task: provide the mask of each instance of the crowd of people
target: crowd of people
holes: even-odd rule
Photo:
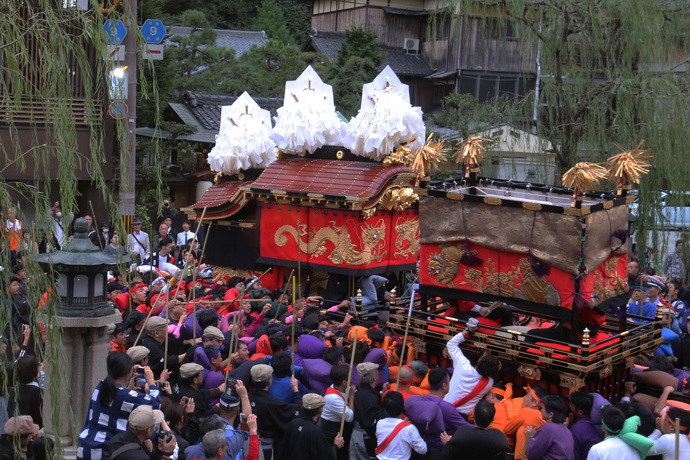
[[[460,346],[478,330],[474,321],[447,342],[448,361],[430,366],[416,358],[414,348],[386,327],[383,314],[369,323],[361,319],[348,298],[325,301],[321,296],[300,296],[285,287],[265,288],[259,278],[218,277],[200,261],[199,242],[204,229],[183,221],[180,232],[173,230],[174,215],[164,214],[156,235],[146,235],[137,219],[122,245],[104,221],[98,229],[88,228],[93,243],[111,254],[128,253],[134,261],[131,272],[113,273],[107,285],[107,299],[124,320],[113,328],[106,375],[92,393],[88,414],[78,437],[77,457],[83,459],[306,459],[456,459],[635,460],[657,456],[664,460],[690,458],[690,407],[672,396],[690,395],[690,329],[682,282],[658,276],[631,260],[627,270],[631,291],[627,312],[632,323],[654,319],[659,303],[663,308],[666,340],[653,355],[636,357],[635,382],[641,385],[662,385],[661,397],[648,396],[629,381],[624,399],[613,405],[599,394],[577,391],[564,398],[539,385],[519,389],[499,380],[500,361],[489,353],[471,361]],[[38,326],[33,315],[22,263],[28,252],[18,245],[13,251],[13,275],[2,300],[12,313],[7,329],[0,345],[17,377],[0,400],[0,421],[5,431],[0,438],[0,458],[44,458],[52,453],[51,441],[43,435],[42,374],[32,327]],[[468,302],[455,304],[447,313],[461,319],[485,318],[507,326],[521,319],[506,305],[496,309]],[[362,280],[366,300],[389,299],[386,277]],[[21,223],[9,214],[16,243],[22,242]],[[557,330],[558,326],[522,321],[535,330]]]

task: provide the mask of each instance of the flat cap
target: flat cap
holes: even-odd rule
[[[164,420],[164,414],[159,410],[154,410],[151,406],[145,405],[139,405],[130,414],[128,420],[130,426],[138,430],[142,430],[153,426],[160,423]]]
[[[158,316],[152,316],[147,320],[146,324],[146,328],[151,331],[160,329],[166,327],[167,323],[166,319],[163,318]]]
[[[234,408],[239,406],[241,401],[240,398],[237,397],[227,393],[224,393],[221,397],[219,402],[221,406],[228,408]]]
[[[209,326],[204,329],[203,334],[203,338],[208,339],[213,339],[223,341],[225,340],[225,337],[221,331],[217,327],[211,326]]]
[[[28,415],[21,415],[23,416],[12,417],[5,423],[4,428],[5,434],[12,436],[17,435],[22,436],[37,432],[39,431],[40,427],[34,423],[32,417]]]
[[[201,372],[204,368],[200,365],[196,363],[185,363],[180,368],[180,374],[182,378],[187,378],[195,376]]]
[[[259,364],[252,367],[250,371],[251,376],[253,381],[258,383],[268,381],[272,377],[273,371],[271,366],[264,364]]]
[[[316,409],[324,406],[326,401],[325,402],[325,398],[320,395],[313,393],[308,393],[303,396],[302,401],[303,408],[308,409]]]
[[[147,347],[143,346],[134,346],[127,350],[127,354],[135,363],[139,363],[149,355],[150,351]]]
[[[132,222],[132,225],[141,225],[142,223],[142,222],[139,218],[135,218]]]
[[[369,362],[365,362],[357,365],[356,367],[360,380],[363,376],[371,374],[377,376],[378,374],[378,364]]]

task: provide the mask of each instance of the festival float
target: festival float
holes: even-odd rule
[[[595,391],[611,399],[620,399],[636,355],[654,350],[662,343],[659,306],[656,321],[626,316],[628,208],[634,197],[626,194],[631,182],[639,182],[640,174],[646,172],[648,156],[639,150],[624,152],[611,158],[607,168],[592,163],[579,163],[563,176],[564,187],[507,181],[479,176],[483,140],[471,137],[461,147],[455,158],[466,166],[464,176],[416,191],[420,196],[420,303],[416,309],[399,308],[391,317],[390,329],[401,336],[408,327],[417,356],[444,364],[445,346],[462,322],[449,315],[453,308],[451,299],[475,302],[495,308],[508,307],[513,314],[546,320],[553,326],[565,326],[571,331],[564,340],[546,339],[528,335],[530,328],[519,326],[501,327],[501,323],[479,317],[480,329],[466,341],[469,354],[479,355],[489,352],[499,357],[503,365],[500,380],[519,386],[523,384],[542,384],[563,395],[579,390]],[[618,193],[594,192],[600,180],[607,178],[618,182]]]
[[[187,213],[191,218],[217,223],[209,236],[207,258],[219,275],[254,273],[273,266],[271,287],[282,287],[289,269],[303,273],[301,281],[316,273],[347,280],[347,297],[356,298],[356,280],[365,275],[412,271],[420,258],[419,291],[411,297],[400,295],[390,303],[390,329],[399,337],[409,337],[411,354],[434,365],[450,365],[444,344],[466,325],[453,316],[455,302],[475,302],[493,308],[505,308],[527,320],[537,317],[571,329],[566,340],[530,339],[527,326],[506,326],[485,318],[464,345],[469,355],[495,354],[503,364],[499,379],[506,382],[549,385],[551,392],[565,394],[581,389],[596,391],[611,399],[622,397],[625,380],[630,376],[634,355],[656,349],[662,341],[660,316],[650,321],[626,317],[628,212],[630,186],[649,168],[646,152],[638,148],[612,157],[606,167],[581,162],[563,176],[563,187],[486,178],[480,175],[484,139],[470,137],[456,153],[456,160],[464,165],[464,176],[441,182],[430,182],[430,171],[445,158],[446,148],[426,132],[420,108],[411,106],[408,89],[388,67],[364,87],[360,111],[349,123],[336,113],[332,90],[310,66],[294,81],[286,82],[284,104],[272,124],[247,95],[224,111],[217,144],[208,161],[219,174],[217,182]],[[616,182],[616,193],[595,191],[605,177]],[[596,317],[596,328],[585,327]]]

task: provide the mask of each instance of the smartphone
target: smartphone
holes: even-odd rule
[[[146,386],[146,379],[142,378],[136,378],[135,381],[135,387],[142,390],[145,390]]]
[[[241,424],[246,424],[247,422],[247,417],[244,413],[240,413],[240,415],[239,419]]]
[[[183,405],[187,405],[190,399],[189,397],[185,396],[183,396],[181,400],[181,404]]]
[[[142,376],[146,375],[145,374],[145,368],[143,366],[139,366],[141,367],[136,368],[136,374]]]
[[[235,379],[229,378],[227,381],[226,387],[229,388],[235,388],[237,380]]]

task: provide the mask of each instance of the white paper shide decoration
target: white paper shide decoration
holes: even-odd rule
[[[347,125],[338,116],[335,110],[332,87],[324,83],[312,67],[308,66],[302,74],[295,81],[287,81],[285,86],[284,105],[278,109],[272,137],[278,149],[289,154],[301,154],[305,152],[311,153],[325,145],[342,145],[343,135]]]
[[[424,145],[426,130],[423,120],[421,108],[412,106],[410,102],[408,85],[402,84],[397,76],[390,67],[386,67],[371,83],[363,85],[362,102],[361,107],[357,115],[349,123],[349,137],[345,145],[355,154],[379,161],[392,152],[401,144],[415,140],[408,145],[414,151]]]
[[[246,91],[232,105],[222,107],[219,133],[216,137],[216,143],[208,156],[208,162],[213,170],[228,175],[236,174],[240,171],[255,168],[264,168],[275,160],[275,144],[271,137],[272,129],[269,111],[260,108]]]

